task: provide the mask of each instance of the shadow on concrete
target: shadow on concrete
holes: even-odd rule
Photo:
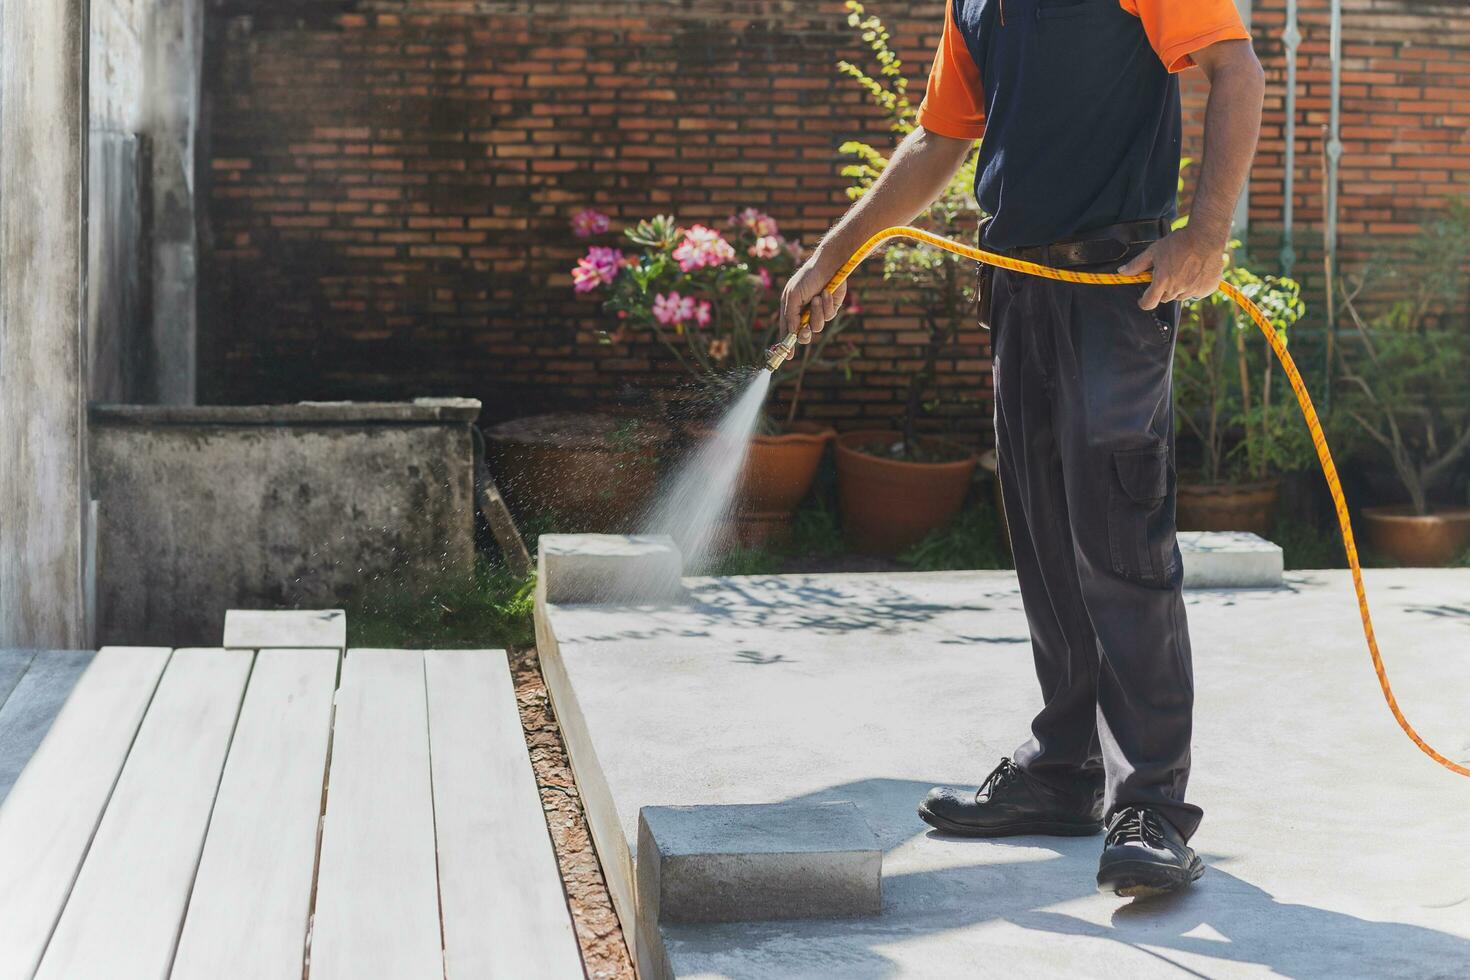
[[[1449,619],[1457,621],[1463,625],[1470,626],[1470,606],[1458,606],[1446,604],[1438,605],[1412,605],[1405,607],[1406,611],[1443,619]]]
[[[643,605],[601,605],[597,611],[610,621],[629,624],[627,628],[563,636],[561,642],[631,640],[678,637],[693,638],[733,629],[792,630],[823,636],[867,631],[878,636],[898,634],[916,625],[951,616],[958,625],[966,615],[1006,609],[1020,610],[1018,590],[970,589],[964,594],[976,602],[927,602],[892,582],[892,576],[854,576],[850,584],[830,585],[831,577],[775,576],[699,580],[689,593],[687,603],[671,606]],[[978,637],[958,634],[942,642],[965,643],[981,642],[1025,643],[1028,637]]]
[[[1263,889],[1214,865],[1229,858],[1207,854],[1208,871],[1193,888],[1172,896],[1136,901],[1098,897],[1093,884],[1102,838],[1019,837],[988,841],[950,837],[928,829],[916,816],[915,807],[930,785],[912,780],[872,779],[843,784],[781,802],[855,801],[888,853],[922,836],[926,847],[954,847],[955,866],[884,875],[884,913],[877,918],[664,927],[665,938],[676,964],[709,966],[732,980],[830,976],[868,980],[898,976],[901,970],[882,950],[933,935],[1003,922],[1035,933],[1095,939],[1125,946],[1157,964],[1138,975],[1218,976],[1263,967],[1275,975],[1314,980],[1353,978],[1446,978],[1463,976],[1470,961],[1470,940],[1425,927],[1372,920],[1309,905],[1280,901]],[[1035,961],[1011,934],[995,944],[995,959],[983,973],[1018,977],[1048,975],[1087,976],[1095,972],[1084,948],[1069,956],[1039,936]],[[1118,902],[1106,923],[1070,914],[1079,900]],[[956,955],[956,963],[985,963],[986,939],[971,937]]]

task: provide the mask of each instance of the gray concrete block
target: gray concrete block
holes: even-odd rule
[[[877,915],[881,910],[881,877],[882,851],[873,832],[853,802],[841,801],[821,803],[645,807],[640,810],[636,873],[639,922],[717,922]]]
[[[344,610],[268,610],[227,610],[225,617],[223,646],[230,648],[346,648],[346,618]]]
[[[1179,532],[1178,539],[1184,565],[1184,587],[1192,589],[1221,588],[1277,588],[1282,585],[1284,565],[1283,553],[1280,547],[1250,532],[1203,532]]]
[[[551,534],[540,536],[538,544],[538,586],[545,602],[560,604],[670,601],[682,596],[682,556],[671,538],[666,535]]]

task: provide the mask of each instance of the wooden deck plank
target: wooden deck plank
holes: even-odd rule
[[[253,656],[253,651],[213,649],[176,650],[164,672],[36,975],[37,980],[72,980],[89,976],[125,980],[164,977],[169,969]]]
[[[310,952],[311,980],[357,980],[380,977],[396,980],[443,980],[423,656],[421,652],[353,649],[345,657],[339,691]]]
[[[494,977],[582,978],[584,971],[522,728],[509,669],[504,651],[428,651],[425,659],[446,970],[448,980]]]
[[[2,648],[0,652],[0,707],[3,705],[14,687],[29,666],[37,651],[33,649]]]
[[[300,978],[303,967],[339,654],[329,649],[261,650],[257,656],[223,774],[171,975],[174,980]]]
[[[31,978],[67,899],[138,728],[171,654],[167,648],[113,648],[101,649],[77,684],[0,809],[0,962],[0,980]]]
[[[233,648],[263,649],[268,648],[329,648],[341,651],[346,645],[346,616],[344,610],[226,610],[222,646]]]
[[[95,655],[92,651],[41,651],[36,653],[0,709],[0,803],[7,797],[16,780],[44,739],[73,689]]]

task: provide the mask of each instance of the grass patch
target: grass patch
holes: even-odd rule
[[[376,588],[364,593],[348,605],[348,642],[351,646],[419,649],[488,648],[522,648],[534,645],[533,605],[534,575],[520,579],[502,565],[481,561],[468,579],[445,576],[433,584],[401,583],[395,588]]]
[[[939,571],[985,569],[1007,569],[1013,567],[994,506],[982,494],[975,505],[965,510],[947,526],[932,532],[900,556],[899,561],[921,571]]]

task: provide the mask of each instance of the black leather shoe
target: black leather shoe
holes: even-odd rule
[[[937,829],[952,834],[975,837],[994,837],[1022,835],[1088,836],[1102,831],[1100,799],[1088,799],[1085,803],[1069,800],[1039,784],[1027,775],[1008,758],[1004,759],[975,792],[946,787],[935,787],[917,808],[920,818]]]
[[[1122,897],[1147,897],[1173,891],[1188,885],[1203,875],[1204,865],[1169,820],[1150,808],[1130,806],[1120,809],[1111,817],[1097,877],[1099,891],[1111,891]]]

